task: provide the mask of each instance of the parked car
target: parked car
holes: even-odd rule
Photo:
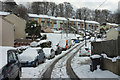
[[[51,59],[55,57],[55,51],[51,48],[43,48],[44,53],[45,51],[45,56],[47,59]]]
[[[17,47],[18,53],[20,54],[28,48],[31,46],[19,46],[21,47]]]
[[[84,38],[80,37],[79,39],[80,41],[84,41]]]
[[[76,45],[75,44],[75,41],[73,40],[71,40],[72,46]]]
[[[58,45],[56,45],[55,54],[56,55],[63,53],[62,52],[62,48],[58,47]]]
[[[60,40],[60,41],[57,46],[63,50],[66,50],[70,48],[72,44],[71,41],[71,39],[64,39]]]
[[[80,43],[79,37],[76,37],[78,38],[73,41],[76,43]]]
[[[87,47],[83,48],[85,47],[81,48],[79,52],[79,56],[90,56],[90,49]]]
[[[18,59],[17,54],[17,50],[15,48],[11,47],[4,47],[0,46],[0,51],[1,49],[0,56],[0,60],[1,58],[0,63],[0,80],[8,80],[12,78],[12,80],[16,79],[19,80],[21,75],[21,65]]]
[[[22,67],[26,67],[26,66],[30,67],[31,66],[35,67],[39,65],[40,63],[45,62],[46,58],[45,59],[45,54],[42,48],[38,47],[39,48],[30,48],[26,49],[23,53],[19,55],[19,59],[21,63]]]
[[[46,48],[47,47],[48,48],[49,47],[50,49],[52,42],[47,40],[46,40],[42,40],[37,43],[37,47]]]

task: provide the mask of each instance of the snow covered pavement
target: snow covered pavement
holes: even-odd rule
[[[109,80],[111,77],[113,79],[114,77],[114,80],[118,78],[120,76],[118,76],[111,72],[107,70],[103,71],[99,69],[98,69],[93,72],[90,71],[90,63],[91,61],[89,57],[79,57],[78,53],[79,54],[78,52],[77,54],[72,60],[71,65],[74,71],[79,78],[90,78],[87,80],[92,79],[92,80],[95,79],[96,80],[101,78],[103,80],[104,77],[105,79],[105,80]],[[107,77],[109,79],[106,79]]]

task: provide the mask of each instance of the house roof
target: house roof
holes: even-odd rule
[[[118,26],[118,24],[112,23],[105,23],[112,26]]]
[[[24,21],[26,24],[26,22],[23,18],[19,17],[14,14],[9,14],[8,16],[4,17],[5,19],[6,20],[12,23],[14,23],[11,19],[10,21],[11,16],[21,21]]]
[[[10,14],[9,12],[4,12],[0,11],[0,15],[2,16],[6,16]]]
[[[29,17],[33,17],[34,19],[34,17],[38,18],[42,17],[40,18],[51,18],[47,15],[42,15],[32,14],[28,14]]]
[[[84,21],[87,23],[99,24],[98,22],[94,21]]]
[[[58,20],[62,20],[66,21],[67,19],[63,17],[56,17],[50,16],[50,19]]]

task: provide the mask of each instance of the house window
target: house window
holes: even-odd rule
[[[45,21],[46,20],[42,18],[41,21]]]

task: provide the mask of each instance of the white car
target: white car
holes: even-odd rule
[[[79,56],[90,56],[90,49],[86,47],[82,47],[79,52]]]
[[[43,48],[44,54],[45,52],[45,56],[47,59],[51,59],[55,57],[55,51],[51,48]]]

